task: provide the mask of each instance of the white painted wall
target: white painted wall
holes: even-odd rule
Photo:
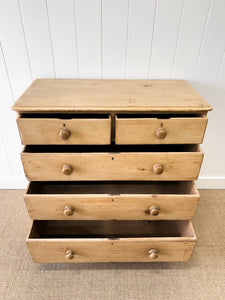
[[[19,155],[22,148],[16,125],[16,113],[11,111],[11,105],[21,94],[35,78],[128,78],[187,79],[196,89],[214,108],[213,112],[209,113],[209,123],[203,147],[206,153],[200,176],[199,187],[210,188],[225,188],[225,140],[224,136],[225,124],[225,22],[225,0],[219,0],[73,0],[0,0],[0,155],[0,188],[24,188],[26,184]]]

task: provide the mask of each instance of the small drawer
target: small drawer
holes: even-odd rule
[[[120,115],[116,116],[115,127],[115,140],[116,144],[201,144],[203,141],[205,131],[207,123],[207,117],[199,115],[168,115]]]
[[[199,198],[199,194],[194,183],[190,181],[179,182],[134,182],[129,182],[31,182],[24,197],[29,214],[31,219],[42,220],[108,220],[112,219],[123,220],[180,220],[191,219],[195,211]]]
[[[21,155],[23,165],[26,177],[31,181],[82,181],[86,180],[90,181],[97,180],[142,180],[146,181],[151,180],[159,181],[170,180],[197,180],[203,157],[203,153],[198,145],[192,145],[136,146],[111,146],[26,146]]]
[[[99,144],[111,144],[111,116],[102,114],[97,115],[95,114],[78,114],[80,115],[72,114],[22,114],[17,120],[19,130],[22,144],[27,145],[48,145],[52,144],[61,145],[80,145],[84,144],[88,145]]]
[[[65,263],[88,262],[132,262],[187,261],[189,260],[196,242],[196,238],[191,221],[119,221],[115,220],[107,221],[36,221],[33,222],[31,231],[27,240],[27,244],[34,262],[41,263]]]

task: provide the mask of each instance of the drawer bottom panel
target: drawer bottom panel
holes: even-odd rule
[[[27,244],[34,262],[41,263],[51,263],[106,262],[155,262],[160,261],[164,262],[187,261],[189,260],[196,243],[196,236],[191,221],[120,221],[116,220],[106,221],[79,221],[34,221],[29,236],[27,240]]]

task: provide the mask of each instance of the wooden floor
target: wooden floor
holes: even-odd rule
[[[25,244],[25,240],[31,222],[26,211],[22,196],[24,191],[20,190],[0,190],[0,299],[15,299],[30,300],[34,299],[59,300],[75,299],[90,300],[98,299],[106,300],[161,299],[175,299],[179,300],[188,299],[192,300],[201,299],[225,299],[225,190],[200,190],[201,199],[193,221],[198,239],[198,243],[190,262],[186,263],[121,263],[99,264],[47,264],[43,265],[33,264]]]

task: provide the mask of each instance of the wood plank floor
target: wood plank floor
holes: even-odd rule
[[[198,239],[197,246],[189,263],[120,263],[98,264],[33,264],[25,244],[25,240],[31,223],[28,216],[22,196],[25,191],[19,190],[0,190],[0,299],[39,299],[55,300],[68,299],[86,299],[90,300],[99,299],[109,300],[139,299],[143,300],[152,299],[183,299],[224,299],[225,291],[225,208],[225,190],[200,190],[201,198],[193,222]]]

